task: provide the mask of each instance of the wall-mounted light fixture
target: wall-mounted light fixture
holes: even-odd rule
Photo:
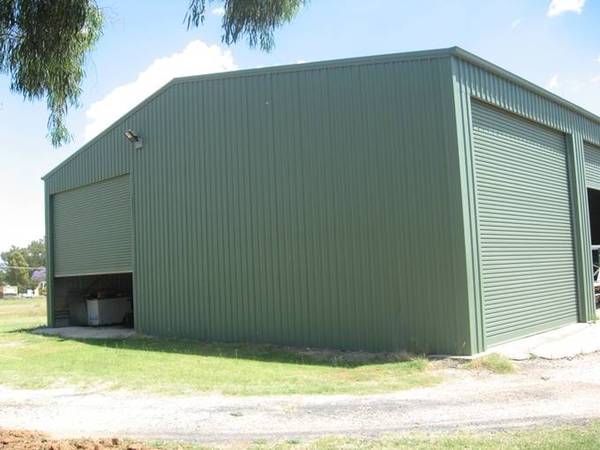
[[[129,129],[124,132],[125,137],[132,143],[134,144],[134,149],[138,150],[141,149],[143,145],[143,141],[141,137],[134,131],[130,129]]]

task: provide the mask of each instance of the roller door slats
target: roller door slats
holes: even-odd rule
[[[480,253],[481,279],[487,344],[491,345],[563,322],[576,321],[577,313],[575,267],[565,137],[559,133],[475,101],[473,105],[474,154]]]
[[[534,324],[548,320],[549,317],[567,317],[571,314],[565,311],[565,304],[558,304],[556,308],[536,308],[532,306],[527,307],[523,307],[519,305],[513,305],[510,311],[498,309],[494,311],[493,320],[489,320],[487,324],[489,328],[499,330],[501,326],[509,327],[515,329],[520,328],[524,322],[529,322]],[[519,314],[521,324],[514,321],[514,314],[515,312]],[[539,315],[543,315],[541,321]]]
[[[547,316],[542,322],[538,319],[523,322],[523,328],[514,325],[506,324],[502,324],[497,328],[492,328],[488,333],[489,339],[495,341],[501,341],[506,340],[506,336],[510,336],[512,338],[517,338],[520,336],[525,336],[551,329],[559,325],[564,325],[574,322],[571,316],[558,315],[556,316]]]
[[[574,278],[569,275],[565,275],[555,272],[547,272],[530,270],[526,270],[526,268],[521,267],[520,270],[489,273],[484,274],[486,277],[490,291],[496,286],[501,287],[520,286],[523,290],[530,286],[542,286],[551,285],[560,281],[571,280]],[[536,275],[540,278],[540,283],[533,283],[530,281],[532,273]],[[521,279],[527,282],[526,287],[519,283]],[[505,281],[508,276],[511,280],[511,282]]]
[[[559,160],[552,158],[535,161],[535,167],[530,164],[534,161],[527,161],[527,165],[518,160],[524,156],[521,154],[513,154],[506,151],[509,145],[495,148],[492,151],[478,155],[477,161],[481,168],[482,173],[495,171],[493,170],[497,168],[507,168],[518,167],[523,171],[516,179],[523,178],[527,175],[534,177],[539,177],[539,173],[536,169],[539,167],[545,169],[560,169],[561,165]],[[512,164],[504,158],[510,157]]]
[[[128,176],[122,176],[53,195],[55,277],[63,276],[105,273],[131,272],[133,264],[133,235],[131,202]]]
[[[588,187],[595,189],[600,189],[600,147],[595,146],[591,144],[585,143],[584,147],[585,157],[585,163],[586,183]]]

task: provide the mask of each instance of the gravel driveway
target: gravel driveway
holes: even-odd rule
[[[600,352],[568,360],[532,360],[518,363],[519,373],[508,375],[469,372],[463,369],[447,367],[447,363],[434,363],[448,380],[437,386],[381,395],[353,396],[345,395],[325,396],[231,397],[218,396],[170,397],[122,392],[81,392],[67,389],[21,390],[0,387],[0,427],[44,431],[56,437],[105,436],[126,436],[139,439],[171,439],[195,441],[237,441],[263,438],[278,439],[310,437],[329,434],[372,436],[384,433],[425,432],[447,432],[459,430],[483,431],[539,425],[576,424],[600,418]]]

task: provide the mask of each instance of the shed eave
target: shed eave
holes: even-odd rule
[[[451,55],[455,57],[463,60],[516,84],[554,102],[600,125],[600,116],[597,115],[555,94],[517,75],[467,51],[459,47],[453,47],[448,50]]]
[[[433,49],[427,50],[384,54],[318,61],[312,62],[290,64],[273,66],[268,67],[237,70],[207,74],[186,76],[173,79],[173,83],[180,83],[213,79],[237,78],[258,75],[263,75],[305,71],[345,67],[357,65],[378,64],[389,62],[405,62],[421,60],[425,60],[449,57],[454,47],[449,48]]]

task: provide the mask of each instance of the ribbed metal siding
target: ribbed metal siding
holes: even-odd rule
[[[587,143],[584,145],[585,159],[585,168],[586,186],[593,189],[600,190],[600,147],[596,146]]]
[[[452,61],[455,98],[455,110],[463,191],[464,224],[469,283],[468,295],[470,308],[472,347],[483,352],[486,348],[483,332],[483,322],[478,235],[476,218],[475,187],[473,169],[472,126],[471,103],[475,98],[565,133],[568,146],[569,172],[573,210],[573,219],[578,278],[579,321],[587,321],[595,318],[591,273],[591,261],[589,249],[590,235],[584,165],[584,140],[600,146],[600,123],[580,114],[525,86],[514,76],[479,62],[453,56]]]
[[[527,89],[511,80],[490,72],[467,61],[454,58],[454,72],[457,81],[462,89],[458,98],[462,108],[466,107],[465,101],[473,97],[533,121],[565,133],[572,133],[589,142],[600,145],[600,123],[591,120],[549,99]]]
[[[561,134],[477,102],[472,102],[475,174],[481,259],[481,270],[486,338],[489,345],[577,320],[576,277],[565,136]]]
[[[131,272],[133,268],[132,215],[129,176],[123,176],[53,195],[54,226],[54,273],[55,277],[93,274]]]
[[[174,86],[157,99],[143,128],[145,149],[135,154],[138,267],[138,298],[144,299],[136,322],[149,334],[180,335],[220,340],[253,341],[346,348],[431,350],[458,353],[467,351],[463,333],[467,318],[461,307],[464,295],[457,275],[464,266],[460,262],[460,235],[456,237],[459,190],[458,178],[448,176],[456,165],[446,151],[444,126],[452,126],[446,111],[451,108],[450,80],[440,75],[450,69],[446,60],[403,63],[370,64],[223,79],[194,80]],[[444,293],[428,277],[436,272]]]
[[[213,340],[250,341],[377,350],[405,349],[446,353],[470,353],[460,187],[455,148],[451,146],[454,131],[452,84],[449,58],[433,54],[429,57],[379,57],[328,64],[295,66],[196,78],[174,82],[144,103],[84,150],[81,168],[89,179],[97,177],[94,166],[105,167],[104,157],[122,158],[120,152],[130,155],[134,204],[136,329],[152,334],[186,336]],[[69,161],[46,181],[60,189],[78,177]],[[144,149],[134,152],[126,146],[122,133],[125,128],[135,128],[144,138]],[[105,140],[120,147],[114,154]]]

